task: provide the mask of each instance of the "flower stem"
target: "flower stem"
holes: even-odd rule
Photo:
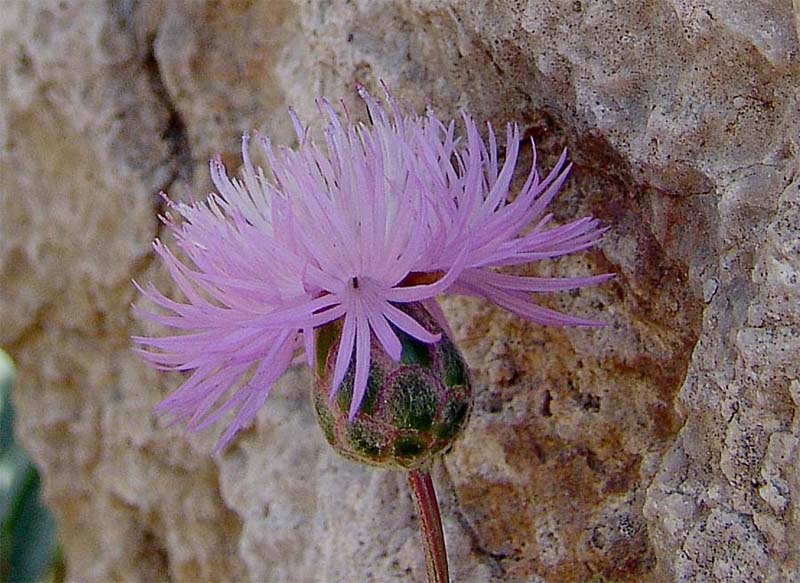
[[[428,470],[417,469],[409,471],[407,477],[409,486],[416,505],[425,552],[428,583],[449,583],[448,561],[439,508],[434,486]]]

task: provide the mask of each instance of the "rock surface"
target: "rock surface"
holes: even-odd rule
[[[618,279],[600,288],[543,299],[547,304],[583,315],[601,315],[611,325],[601,330],[559,330],[534,327],[476,301],[452,298],[443,303],[476,379],[477,404],[467,434],[436,471],[455,581],[638,581],[787,582],[799,579],[800,494],[800,5],[777,1],[647,0],[639,3],[339,0],[91,2],[5,0],[0,24],[0,342],[19,364],[18,432],[43,472],[47,499],[57,514],[71,580],[422,581],[424,569],[413,510],[402,475],[359,468],[333,456],[314,422],[308,397],[308,372],[298,368],[283,379],[254,425],[222,458],[210,457],[215,432],[190,436],[160,426],[150,410],[180,380],[153,374],[129,350],[129,335],[141,329],[128,312],[135,295],[129,279],[166,281],[149,245],[159,232],[160,188],[178,197],[210,190],[205,161],[217,153],[235,164],[241,131],[256,128],[282,142],[292,140],[287,105],[311,120],[318,94],[356,106],[355,82],[374,88],[381,78],[415,109],[430,103],[446,118],[462,108],[497,125],[517,119],[537,139],[545,166],[567,145],[577,166],[554,210],[560,219],[592,212],[612,227],[602,250],[536,269],[541,275],[616,270]]]

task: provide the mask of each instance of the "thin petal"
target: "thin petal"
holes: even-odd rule
[[[546,277],[526,277],[490,272],[483,270],[469,270],[471,274],[479,271],[477,278],[489,285],[505,289],[532,292],[548,292],[565,291],[603,283],[613,278],[615,274],[605,274],[593,276],[560,278]]]
[[[559,326],[602,327],[607,325],[603,322],[564,314],[538,305],[533,302],[522,292],[513,292],[488,286],[481,286],[469,284],[464,289],[470,290],[473,295],[483,297],[525,319],[542,325]]]
[[[399,328],[414,337],[423,342],[430,343],[438,342],[441,338],[441,334],[434,334],[430,332],[409,315],[387,302],[382,310],[385,317]]]
[[[315,321],[314,314],[324,314],[330,311],[331,307],[335,308],[341,301],[337,295],[329,294],[313,300],[305,298],[300,298],[301,304],[288,308],[278,309],[264,316],[252,319],[251,325],[266,328],[272,328],[295,327],[299,328],[308,326],[310,322]],[[323,324],[314,324],[318,326]]]
[[[467,250],[465,247],[459,254],[454,263],[444,276],[433,283],[403,287],[395,287],[389,290],[386,294],[386,298],[390,301],[404,303],[419,301],[434,297],[443,293],[457,280],[464,267],[464,262],[467,256]]]
[[[369,314],[368,316],[370,325],[387,354],[395,361],[399,361],[402,353],[402,345],[398,337],[387,321],[381,310],[376,314]]]
[[[345,315],[337,356],[335,363],[332,385],[330,396],[330,400],[333,401],[348,370],[353,352],[356,328],[356,316],[351,312],[347,312]]]
[[[356,327],[356,361],[354,385],[348,418],[352,422],[358,412],[367,388],[370,362],[370,326],[360,305],[357,312],[358,316]]]
[[[423,305],[450,339],[454,339],[455,335],[449,324],[443,311],[437,300],[433,298],[422,301]]]
[[[304,350],[306,354],[307,362],[308,366],[313,369],[316,365],[315,335],[313,327],[307,327],[302,330],[304,346]]]

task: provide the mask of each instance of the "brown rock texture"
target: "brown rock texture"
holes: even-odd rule
[[[467,433],[436,470],[454,581],[790,582],[800,580],[800,16],[800,3],[774,0],[645,0],[641,2],[438,0],[236,0],[70,1],[4,0],[0,20],[0,343],[19,365],[18,434],[43,471],[46,499],[57,515],[71,580],[286,581],[422,581],[425,566],[403,474],[353,466],[330,451],[312,417],[308,371],[298,367],[281,381],[255,423],[221,458],[211,457],[215,430],[193,436],[162,427],[151,408],[181,380],[150,372],[130,351],[128,337],[142,329],[130,316],[131,278],[168,283],[149,246],[159,232],[160,188],[178,198],[210,191],[205,161],[217,153],[235,165],[242,131],[256,129],[291,144],[288,105],[311,121],[317,95],[343,100],[357,114],[356,82],[376,91],[380,79],[418,111],[429,103],[445,118],[464,108],[497,126],[515,120],[536,140],[546,167],[566,145],[577,166],[554,210],[560,220],[591,213],[611,226],[603,249],[525,272],[564,275],[612,270],[620,276],[600,288],[543,298],[546,305],[607,320],[607,329],[579,330],[539,328],[478,301],[453,298],[442,303],[475,377],[476,405]]]

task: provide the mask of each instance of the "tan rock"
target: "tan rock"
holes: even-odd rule
[[[130,317],[131,279],[166,281],[162,268],[151,261],[150,240],[160,233],[158,189],[178,197],[210,190],[205,161],[217,153],[235,165],[241,131],[256,128],[286,143],[293,139],[286,106],[312,120],[318,94],[342,100],[359,115],[354,83],[376,89],[380,78],[415,109],[430,103],[444,117],[463,108],[498,125],[517,119],[536,140],[545,166],[567,145],[576,164],[571,181],[553,208],[559,220],[592,212],[611,227],[603,250],[529,270],[546,276],[615,270],[620,277],[601,288],[544,298],[546,305],[608,320],[605,330],[544,330],[476,301],[453,298],[443,304],[475,376],[477,403],[467,434],[436,471],[455,581],[791,581],[800,577],[800,412],[800,142],[800,9],[796,2],[650,0],[622,5],[580,1],[504,3],[459,1],[312,2],[48,2],[5,0],[0,21],[0,341],[19,364],[18,432],[44,474],[45,494],[59,521],[70,577],[75,580],[422,581],[425,567],[403,476],[351,466],[327,450],[308,405],[308,372],[295,369],[278,385],[255,425],[221,458],[210,457],[215,431],[190,436],[162,427],[150,410],[180,380],[150,372],[129,350],[129,335],[142,330]]]

